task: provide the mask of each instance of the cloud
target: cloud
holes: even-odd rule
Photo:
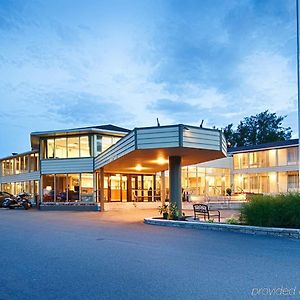
[[[243,93],[243,102],[254,106],[256,110],[270,109],[273,111],[281,111],[286,112],[296,110],[297,89],[296,74],[296,70],[290,59],[278,53],[264,51],[262,52],[256,52],[244,58],[239,67],[237,74],[240,78],[241,89]]]
[[[50,95],[50,99],[48,102],[48,107],[47,111],[51,114],[55,114],[57,118],[64,122],[76,124],[97,124],[116,123],[116,124],[125,122],[133,117],[131,113],[125,112],[123,108],[116,103],[106,101],[100,97],[93,95],[83,93],[81,94]]]
[[[294,113],[296,101],[294,1],[215,0],[211,1],[152,1],[144,0],[137,2],[126,0],[110,2],[89,0],[88,4],[81,2],[70,5],[68,1],[57,2],[37,0],[33,2],[2,0],[0,6],[0,105],[3,116],[0,120],[1,125],[9,129],[14,126],[21,116],[23,129],[13,130],[14,138],[6,140],[6,146],[13,148],[15,139],[32,131],[66,128],[106,123],[113,123],[125,127],[154,125],[157,116],[165,124],[182,122],[196,124],[205,118],[205,125],[225,126],[230,122],[236,123],[243,117],[269,108],[283,114],[290,114],[288,127],[297,123],[297,117]]]

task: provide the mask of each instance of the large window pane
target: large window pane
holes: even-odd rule
[[[67,153],[66,138],[56,138],[55,141],[55,157],[58,158],[65,158],[67,157]]]
[[[42,179],[43,185],[43,201],[46,202],[50,202],[54,201],[54,175],[43,175]]]
[[[94,201],[93,196],[93,174],[92,174],[85,173],[81,174],[81,201],[86,202],[92,202]]]
[[[46,158],[54,158],[54,139],[48,139],[47,141],[47,145]]]
[[[63,201],[61,202],[67,201],[67,179],[66,174],[56,174],[55,178],[56,186],[55,185],[56,193],[56,201]]]
[[[71,202],[75,201],[79,201],[79,189],[80,175],[78,174],[68,174],[68,201],[72,201]]]
[[[102,136],[98,135],[97,134],[96,141],[96,150],[97,154],[101,153],[102,149]]]
[[[283,166],[287,165],[287,149],[285,148],[283,149],[278,149],[278,164],[279,166]]]
[[[112,137],[104,136],[102,136],[102,152],[106,150],[108,148],[113,144],[113,140]]]
[[[277,150],[275,149],[270,150],[268,151],[269,161],[269,165],[267,166],[274,167],[272,166],[277,166]]]
[[[298,148],[296,147],[290,147],[292,148],[288,148],[288,154],[287,152],[288,158],[288,164],[296,164],[298,160]]]
[[[68,137],[68,158],[74,158],[79,157],[79,137]]]
[[[81,136],[80,139],[80,156],[83,157],[90,157],[91,155],[91,142],[90,144],[91,137],[87,136]]]
[[[36,153],[32,154],[31,154],[29,158],[30,160],[30,172],[33,172],[38,170],[38,154]]]

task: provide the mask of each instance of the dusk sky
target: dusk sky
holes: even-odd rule
[[[40,0],[0,0],[0,134],[1,140],[0,157],[19,152],[30,150],[29,132],[94,125],[113,124],[131,129],[135,127],[156,125],[156,116],[162,125],[181,123],[197,125],[204,119],[204,126],[221,128],[232,122],[236,124],[244,117],[268,109],[281,115],[287,115],[284,125],[293,127],[293,136],[297,138],[296,28],[295,0],[177,0],[118,0],[87,0],[83,1],[69,0],[52,1]]]

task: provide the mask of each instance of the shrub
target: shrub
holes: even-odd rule
[[[255,226],[276,227],[296,228],[300,228],[300,193],[290,193],[288,194],[280,194],[275,196],[267,195],[257,195],[252,197],[251,201],[243,205],[241,212],[241,220],[246,224]]]
[[[238,219],[231,217],[233,218],[228,218],[226,221],[227,224],[237,225],[241,223]]]

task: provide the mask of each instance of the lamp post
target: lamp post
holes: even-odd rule
[[[300,59],[299,54],[299,34],[300,30],[299,25],[299,0],[296,0],[296,9],[297,29],[297,93],[298,113],[298,189],[300,193],[300,147],[299,143],[300,139],[300,97],[299,99],[300,91],[300,83],[299,64]]]

